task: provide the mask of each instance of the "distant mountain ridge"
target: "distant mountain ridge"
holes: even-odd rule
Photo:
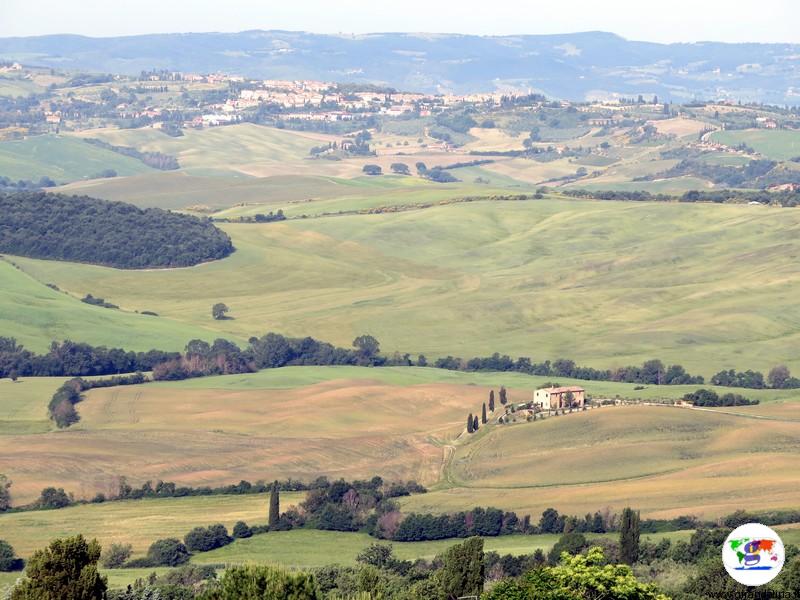
[[[555,98],[578,100],[610,97],[614,94],[663,98],[683,102],[695,99],[724,99],[800,105],[800,44],[757,44],[704,42],[691,44],[665,44],[631,41],[610,33],[594,32],[557,35],[491,36],[444,34],[383,33],[359,35],[334,35],[299,32],[254,30],[236,33],[155,34],[123,37],[100,38],[66,35],[0,39],[0,57],[29,64],[99,72],[135,74],[152,68],[204,73],[219,71],[258,78],[301,79],[383,84],[407,91],[471,93],[499,90],[534,90]]]

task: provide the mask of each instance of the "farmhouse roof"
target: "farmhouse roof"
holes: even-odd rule
[[[562,387],[555,387],[545,388],[545,390],[551,393],[555,393],[578,392],[584,392],[585,388],[578,386],[566,386]]]

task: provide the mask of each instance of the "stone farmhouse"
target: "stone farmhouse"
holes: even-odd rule
[[[534,404],[543,410],[554,410],[566,408],[582,408],[585,403],[585,389],[578,386],[569,386],[565,387],[551,387],[538,389],[534,393]]]

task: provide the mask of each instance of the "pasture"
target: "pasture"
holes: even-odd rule
[[[0,260],[0,331],[4,336],[13,337],[28,349],[40,352],[46,351],[52,341],[71,340],[144,351],[153,348],[178,350],[183,348],[188,340],[193,338],[214,339],[210,331],[188,324],[146,315],[136,314],[133,310],[148,310],[149,305],[145,300],[143,305],[113,310],[82,303],[79,298],[95,291],[88,289],[68,289],[73,295],[51,289],[45,285],[51,281],[37,281],[4,260]],[[53,267],[64,263],[52,262]]]
[[[755,150],[766,158],[774,160],[788,160],[800,156],[800,132],[792,130],[766,129],[750,129],[746,130],[734,130],[713,132],[710,140],[730,146],[736,146],[743,143]]]
[[[135,555],[143,555],[154,540],[170,537],[183,538],[193,527],[222,523],[230,530],[237,521],[242,520],[252,525],[266,523],[269,494],[247,494],[134,500],[82,505],[53,510],[32,511],[0,515],[0,530],[4,533],[2,538],[10,542],[20,556],[29,556],[34,550],[44,547],[54,538],[82,534],[87,538],[97,538],[104,547],[114,543],[132,544]],[[281,510],[294,506],[304,498],[305,493],[281,492]]]
[[[144,336],[149,324],[170,322],[194,330],[208,330],[240,340],[271,330],[294,336],[311,335],[346,347],[361,332],[377,336],[385,352],[401,351],[430,357],[487,355],[496,352],[542,360],[568,357],[592,366],[610,368],[658,357],[709,377],[720,368],[768,370],[780,362],[800,370],[795,351],[800,322],[792,316],[800,280],[798,231],[800,212],[760,206],[610,202],[548,199],[522,202],[471,202],[397,213],[293,220],[268,224],[223,224],[238,250],[227,259],[187,269],[152,271],[123,271],[100,267],[17,258],[24,271],[40,282],[52,282],[79,295],[88,292],[130,309],[154,310],[162,317],[143,324],[136,334]],[[219,300],[230,306],[232,320],[212,321],[209,308]],[[30,327],[27,339],[39,336],[39,348],[54,338],[48,331]]]
[[[405,499],[405,510],[453,510],[487,502],[508,503],[522,513],[538,514],[543,506],[567,506],[579,515],[596,510],[598,503],[618,508],[635,498],[636,507],[649,516],[665,518],[689,513],[710,518],[738,510],[759,493],[773,509],[796,507],[795,483],[799,474],[796,462],[800,421],[759,421],[708,411],[643,406],[639,407],[610,407],[547,419],[543,422],[514,424],[490,428],[457,448],[444,477],[443,486],[429,494]]]
[[[32,502],[44,486],[59,485],[83,499],[116,490],[120,474],[135,482],[162,479],[192,485],[221,485],[239,481],[293,477],[308,481],[322,474],[353,479],[380,475],[388,480],[417,480],[433,488],[429,494],[402,499],[405,507],[437,512],[490,504],[535,515],[550,505],[581,514],[608,505],[620,508],[628,497],[640,497],[644,514],[668,514],[687,506],[699,514],[719,515],[743,505],[743,493],[753,493],[754,486],[772,486],[763,508],[792,506],[791,482],[798,476],[793,461],[800,424],[796,391],[753,391],[764,405],[708,411],[658,407],[613,407],[548,419],[543,422],[492,425],[467,438],[463,431],[467,413],[478,414],[491,389],[507,386],[511,403],[530,402],[533,389],[547,378],[508,373],[463,373],[429,368],[289,367],[255,373],[91,390],[78,406],[81,422],[64,431],[42,432],[44,406],[59,380],[39,383],[26,392],[26,380],[0,389],[20,390],[18,399],[0,405],[0,471],[12,478],[14,503]],[[563,380],[559,383],[584,385],[594,397],[678,398],[698,386],[650,386],[638,391],[633,384]],[[699,499],[695,489],[682,485],[688,478],[713,487]],[[29,433],[14,430],[22,414],[36,424]],[[770,481],[759,481],[757,473],[770,473]]]
[[[101,172],[107,169],[114,169],[119,176],[133,175],[153,170],[136,159],[88,144],[75,137],[56,135],[45,135],[18,140],[0,142],[0,175],[6,176],[14,180],[23,179],[38,181],[41,177],[46,176],[60,183],[95,177]]]

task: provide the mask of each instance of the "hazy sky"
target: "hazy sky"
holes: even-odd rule
[[[21,36],[57,33],[76,33],[94,36],[110,36],[160,32],[237,31],[249,29],[281,29],[333,33],[353,33],[398,31],[488,34],[539,34],[597,30],[610,31],[631,39],[663,42],[712,40],[717,41],[800,42],[800,0],[764,0],[757,2],[722,0],[484,0],[389,0],[127,0],[0,0],[0,36]]]

